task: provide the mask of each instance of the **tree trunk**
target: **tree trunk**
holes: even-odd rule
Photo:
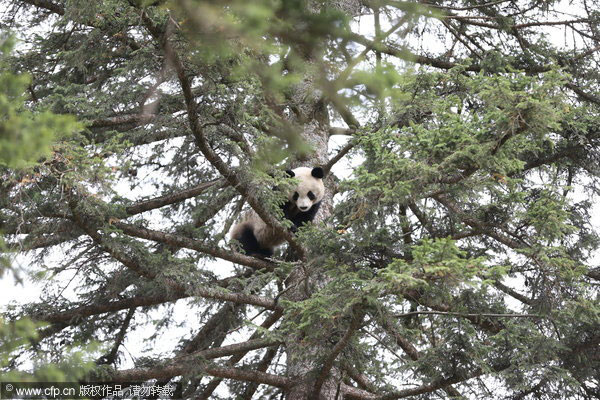
[[[286,343],[287,369],[288,376],[298,378],[298,383],[286,393],[286,400],[297,400],[334,399],[339,390],[339,372],[334,366],[322,384],[318,395],[314,392],[317,378],[321,368],[320,360],[329,353],[334,345],[328,340],[330,332],[324,331],[319,342],[311,342],[309,346],[303,343],[303,333],[290,337]],[[316,59],[306,54],[305,61],[308,65],[307,73],[290,98],[297,110],[293,122],[303,126],[302,138],[312,146],[313,153],[302,159],[297,160],[299,165],[310,166],[324,165],[328,162],[329,115],[322,91],[314,84],[317,77]],[[297,267],[286,281],[287,289],[286,300],[299,302],[307,299],[326,284],[328,278],[323,273],[320,266],[309,263]],[[333,198],[332,183],[326,176],[325,181],[325,194],[319,211],[314,222],[319,224],[331,215],[333,207]],[[360,2],[356,0],[342,0],[328,3],[326,7],[336,7],[349,16],[356,16],[360,9]],[[319,7],[313,7],[317,13]]]

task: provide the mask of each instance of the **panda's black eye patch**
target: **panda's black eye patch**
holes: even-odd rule
[[[298,200],[299,196],[299,193],[298,192],[294,192],[293,199],[294,201]]]
[[[316,197],[313,193],[312,191],[309,191],[307,195],[310,200],[314,200]]]

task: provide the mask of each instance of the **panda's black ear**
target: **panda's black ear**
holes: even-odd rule
[[[287,173],[289,177],[294,177],[295,175],[294,171],[290,169],[287,169],[285,172]]]
[[[311,172],[311,175],[316,178],[321,179],[324,177],[324,172],[323,168],[319,167],[314,167]]]

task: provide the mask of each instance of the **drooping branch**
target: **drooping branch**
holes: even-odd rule
[[[80,228],[93,240],[96,245],[113,258],[142,277],[152,280],[156,277],[157,273],[143,266],[133,257],[128,254],[122,249],[111,243],[108,243],[102,235],[98,231],[96,227],[92,226],[92,222],[87,219],[87,216],[82,215],[77,208],[77,202],[72,194],[69,206],[72,212],[72,218],[76,225]],[[169,280],[168,284],[176,292],[185,292],[184,286]]]
[[[154,114],[127,114],[121,115],[99,119],[94,120],[90,122],[89,127],[93,129],[94,128],[113,128],[122,125],[127,125],[140,126],[148,124],[152,122],[157,116]]]
[[[511,367],[511,362],[504,360],[492,365],[490,365],[485,368],[478,368],[468,374],[454,374],[453,376],[439,380],[430,384],[423,385],[416,388],[389,393],[375,398],[378,400],[393,400],[415,396],[421,394],[430,393],[443,388],[449,385],[458,383],[491,373],[498,373]],[[565,349],[561,351],[556,355],[550,357],[550,359],[568,359],[584,353],[590,349],[597,347],[600,342],[600,335],[596,335],[583,342],[569,346],[565,345]],[[549,361],[545,355],[541,355],[536,359],[531,361],[532,365],[537,365]]]
[[[63,16],[65,15],[66,11],[62,4],[58,4],[49,0],[17,0],[22,3],[31,5],[51,12],[58,15]],[[141,47],[135,40],[134,38],[128,35],[113,35],[116,39],[126,44],[133,50],[139,50]],[[88,26],[95,27],[101,26],[96,21],[92,20],[94,22],[88,22]]]
[[[488,374],[491,372],[500,372],[510,367],[510,363],[502,363],[488,368],[490,369],[482,369],[480,368],[468,374],[460,375],[459,374],[443,379],[441,379],[433,383],[424,385],[411,389],[407,389],[376,397],[376,400],[393,400],[405,398],[433,392],[470,379],[476,378],[483,375]]]
[[[41,314],[34,314],[30,315],[31,319],[49,322],[55,324],[66,324],[66,326],[76,323],[86,317],[128,309],[134,309],[140,307],[147,307],[177,301],[184,298],[192,297],[192,295],[184,292],[162,291],[157,294],[142,296],[138,296],[111,301],[104,301],[88,305],[84,305],[63,311]],[[227,278],[214,282],[214,287],[228,288],[232,282],[236,282],[238,279],[247,277],[247,273],[243,275]]]
[[[383,43],[377,43],[357,33],[348,33],[348,39],[364,46],[368,46],[381,53],[393,56],[404,61],[427,65],[444,70],[452,69],[460,64],[452,62],[440,60],[429,56],[415,54],[407,48],[397,48],[389,44]],[[476,64],[471,64],[465,68],[466,71],[479,72],[482,68]]]
[[[446,9],[444,10],[462,11],[466,11],[490,7],[504,3],[511,2],[514,0],[498,0],[471,6],[457,7],[442,5],[432,4],[427,1],[421,1],[421,3],[426,4],[428,7]]]
[[[494,231],[492,227],[487,226],[482,222],[462,211],[458,205],[452,201],[447,196],[441,195],[436,195],[432,197],[441,204],[445,206],[450,212],[460,218],[463,222],[503,244],[511,248],[516,249],[523,247],[524,245],[498,232]]]
[[[542,315],[530,314],[508,313],[501,314],[493,313],[481,313],[477,314],[469,313],[452,312],[438,311],[429,311],[424,310],[420,311],[417,311],[399,314],[395,314],[394,317],[399,318],[409,317],[417,315],[443,315],[457,317],[474,319],[485,318],[531,318],[535,319],[544,318]]]
[[[76,239],[84,233],[80,229],[75,229],[71,220],[65,220],[69,215],[53,216],[51,221],[36,220],[29,224],[15,224],[4,222],[0,222],[0,227],[4,234],[32,234],[37,235],[44,234],[44,236],[24,239],[22,243],[14,242],[9,242],[9,248],[17,248],[21,250],[29,250],[56,245]],[[169,205],[178,203],[201,194],[210,188],[216,185],[222,185],[226,182],[222,179],[215,180],[201,183],[188,189],[183,189],[176,192],[137,202],[127,206],[125,210],[128,216],[132,216]],[[56,218],[61,218],[60,222],[56,222]],[[109,215],[106,220],[110,219]]]
[[[247,266],[256,269],[261,269],[269,271],[273,270],[274,264],[270,262],[266,261],[229,250],[229,251],[205,245],[203,242],[181,236],[153,230],[117,221],[113,221],[113,225],[128,235],[154,241],[172,246],[194,250],[206,254],[239,264]]]

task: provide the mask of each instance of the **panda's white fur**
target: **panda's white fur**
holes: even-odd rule
[[[323,180],[324,173],[322,168],[318,167],[314,168],[301,167],[287,171],[289,175],[297,179],[298,183],[295,189],[288,194],[288,200],[282,207],[285,217],[293,222],[292,230],[294,231],[304,224],[313,220],[318,210],[325,191]],[[244,214],[231,230],[230,237],[240,243],[242,248],[247,255],[258,256],[271,256],[275,247],[283,243],[284,239],[280,234],[266,224],[254,211],[251,210]]]

